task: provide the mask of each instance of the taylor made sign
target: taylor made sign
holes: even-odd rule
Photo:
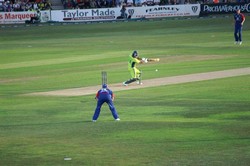
[[[118,19],[121,14],[121,8],[103,8],[99,9],[85,9],[69,10],[51,11],[51,21],[66,22],[72,22],[93,21],[114,20]],[[193,5],[182,5],[160,6],[138,7],[128,7],[126,11],[127,15],[131,17],[131,19],[136,18],[152,18],[165,17],[186,16],[198,16],[200,12],[200,6],[199,4],[195,4]]]
[[[59,13],[59,17],[61,19],[63,20],[57,20],[59,21],[68,21],[72,20],[73,21],[90,20],[110,20],[115,19],[116,15],[116,10],[109,8],[106,9],[99,9],[81,10],[63,10],[57,14],[58,13],[53,14],[53,16],[58,16]],[[52,17],[53,21],[55,21],[54,18],[54,17]],[[58,17],[55,17],[55,19],[59,18]]]
[[[244,13],[249,13],[250,11],[250,3],[238,3],[236,4],[232,3],[228,3],[226,4],[202,4],[201,7],[201,14],[211,14],[215,13],[213,14],[224,13],[233,13],[238,9],[242,10],[240,11]]]

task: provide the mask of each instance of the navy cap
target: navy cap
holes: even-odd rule
[[[103,88],[107,88],[107,84],[103,84],[102,87]]]

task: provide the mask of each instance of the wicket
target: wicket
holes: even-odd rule
[[[107,84],[107,72],[106,71],[102,71],[101,73],[102,79],[102,85],[105,84]]]

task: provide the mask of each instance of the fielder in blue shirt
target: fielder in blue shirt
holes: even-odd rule
[[[234,34],[235,40],[235,44],[240,44],[241,46],[242,42],[242,27],[244,23],[245,19],[245,16],[241,13],[239,9],[238,9],[234,15],[235,27]]]
[[[107,103],[112,114],[115,120],[118,121],[120,120],[115,107],[113,103],[114,98],[114,94],[113,93],[107,86],[107,84],[103,84],[101,89],[97,92],[95,99],[97,100],[97,104],[94,115],[93,116],[92,120],[94,123],[98,119],[101,109],[102,105],[105,103]]]

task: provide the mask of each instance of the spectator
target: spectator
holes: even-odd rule
[[[141,0],[141,5],[143,6],[147,6],[147,0]]]
[[[34,2],[33,5],[33,10],[37,9],[38,7],[38,6],[37,2]]]
[[[25,11],[25,2],[24,1],[20,1],[20,11]]]
[[[34,24],[36,21],[39,22],[41,21],[41,14],[38,8],[36,11],[36,13],[34,17],[31,17],[30,22],[30,23]]]
[[[74,0],[69,1],[71,2],[72,9],[74,9],[79,8],[77,6],[77,2],[78,1]]]
[[[127,19],[126,7],[127,6],[123,5],[120,11],[121,13],[121,14],[120,18],[123,19]]]
[[[177,0],[173,0],[172,3],[172,5],[177,5],[177,3],[178,5]]]
[[[154,5],[159,5],[160,4],[160,0],[154,0],[153,3],[154,1]]]
[[[66,0],[62,0],[62,4],[64,9],[67,9],[67,1]]]
[[[85,6],[85,4],[83,0],[79,0],[77,6],[78,4],[78,7],[79,9],[83,9]]]
[[[113,7],[113,0],[106,0],[106,7]]]
[[[172,5],[172,1],[171,0],[167,0],[167,5]]]
[[[100,0],[96,0],[96,6],[97,8],[101,8],[102,6],[102,4]]]
[[[9,0],[5,2],[4,5],[4,11],[7,12],[11,12],[12,10],[12,5],[10,1]]]
[[[96,8],[96,1],[94,0],[90,0],[90,8]]]
[[[20,3],[16,2],[15,2],[13,5],[13,11],[20,11],[20,6],[21,8]]]
[[[137,7],[142,6],[142,0],[135,0],[135,6]]]
[[[133,5],[133,0],[127,0],[127,4],[126,2],[127,6],[126,4],[127,7],[132,7]]]
[[[3,11],[4,11],[4,1],[0,0],[0,12]]]
[[[121,7],[121,3],[122,5],[121,0],[115,0],[115,6],[117,7]]]
[[[84,8],[86,9],[90,8],[90,0],[85,0],[84,3]]]
[[[31,2],[27,2],[25,5],[25,11],[32,11],[33,10]]]
[[[45,5],[45,10],[49,10],[52,9],[51,6],[51,2],[50,4],[49,0],[46,0]]]
[[[146,0],[146,5],[149,6],[153,6],[154,4],[154,0]]]
[[[178,3],[179,4],[185,4],[185,0],[179,0]]]

